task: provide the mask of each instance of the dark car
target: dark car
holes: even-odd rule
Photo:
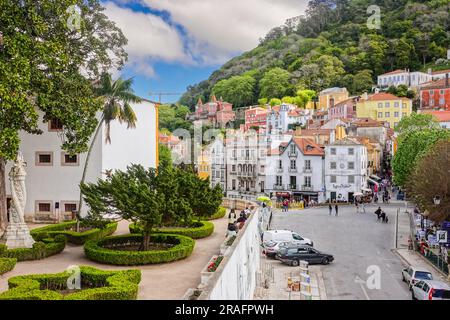
[[[333,256],[329,254],[323,253],[309,246],[303,246],[299,247],[284,247],[279,250],[275,258],[286,264],[293,266],[298,266],[300,261],[306,261],[310,264],[322,264],[326,265],[334,260]]]

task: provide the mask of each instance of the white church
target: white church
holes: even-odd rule
[[[79,184],[82,177],[86,157],[86,153],[70,156],[61,149],[62,142],[61,125],[56,121],[43,122],[43,116],[41,112],[39,127],[44,134],[38,135],[32,135],[24,132],[20,134],[21,141],[20,150],[26,162],[26,182],[27,198],[25,212],[25,221],[30,222],[44,222],[49,223],[72,218],[73,212],[78,210],[79,204]],[[148,100],[143,100],[140,104],[131,104],[137,118],[136,129],[127,129],[126,124],[121,124],[117,121],[111,122],[111,144],[105,144],[104,127],[97,138],[91,154],[86,177],[86,182],[95,182],[100,178],[105,178],[108,171],[113,170],[124,170],[129,164],[140,164],[147,168],[157,166],[158,152],[158,104]],[[11,160],[6,167],[6,186],[8,209],[11,201],[10,183],[8,179],[8,174],[13,164]],[[84,215],[87,211],[87,207],[84,203],[80,214]]]

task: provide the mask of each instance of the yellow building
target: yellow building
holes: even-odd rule
[[[347,136],[345,128],[343,125],[339,125],[335,127],[336,135],[336,140],[340,140],[345,138]]]
[[[198,157],[198,176],[202,179],[206,179],[210,177],[210,160],[209,151],[205,149],[201,151],[200,155]]]
[[[379,121],[383,121],[389,123],[390,128],[395,128],[402,118],[408,116],[412,113],[412,99],[398,97],[392,94],[386,93],[377,93],[369,96],[366,95],[361,98],[356,107],[356,114],[357,118],[370,118]]]
[[[346,88],[343,88],[336,87],[332,88],[329,88],[324,90],[319,93],[319,98],[318,109],[328,110],[330,107],[349,98],[349,93]]]
[[[355,138],[361,143],[366,146],[367,150],[368,171],[369,175],[376,174],[377,174],[381,171],[382,151],[382,146],[376,141],[368,137],[353,137]]]

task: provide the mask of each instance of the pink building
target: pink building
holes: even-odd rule
[[[263,129],[264,131],[266,127],[268,110],[264,108],[257,106],[259,107],[254,107],[249,109],[245,111],[245,127],[244,125],[245,130],[249,130],[253,127],[258,127],[259,130]]]
[[[225,127],[231,122],[235,120],[235,113],[232,109],[232,104],[225,102],[221,99],[217,100],[215,96],[213,96],[210,102],[203,104],[202,100],[200,99],[195,107],[195,111],[189,116],[189,120],[193,121],[200,120],[209,122],[215,126]]]
[[[330,120],[333,119],[339,119],[337,118],[346,119],[351,119],[356,118],[356,104],[358,100],[358,98],[357,97],[353,97],[338,103],[335,105],[329,108],[328,113],[328,117]]]

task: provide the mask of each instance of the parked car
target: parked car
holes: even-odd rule
[[[313,246],[313,242],[310,239],[302,237],[302,236],[295,232],[287,230],[268,230],[263,233],[263,245],[264,243],[275,242],[291,242],[296,244],[307,245]]]
[[[417,282],[421,280],[433,280],[433,277],[430,271],[427,270],[422,268],[411,266],[402,270],[402,280],[407,283],[408,283],[409,287],[410,291],[411,290],[413,285]]]
[[[430,280],[420,280],[414,284],[411,291],[413,300],[450,300],[450,286],[442,281]]]
[[[299,247],[305,245],[303,244],[292,242],[280,242],[268,241],[270,242],[263,243],[264,251],[267,257],[275,258],[276,254],[281,248],[286,247]]]
[[[298,266],[301,261],[306,261],[310,264],[322,264],[326,265],[333,261],[334,259],[333,255],[321,252],[316,249],[309,246],[305,246],[293,247],[284,247],[280,249],[276,255],[276,259],[286,264],[293,266]]]

